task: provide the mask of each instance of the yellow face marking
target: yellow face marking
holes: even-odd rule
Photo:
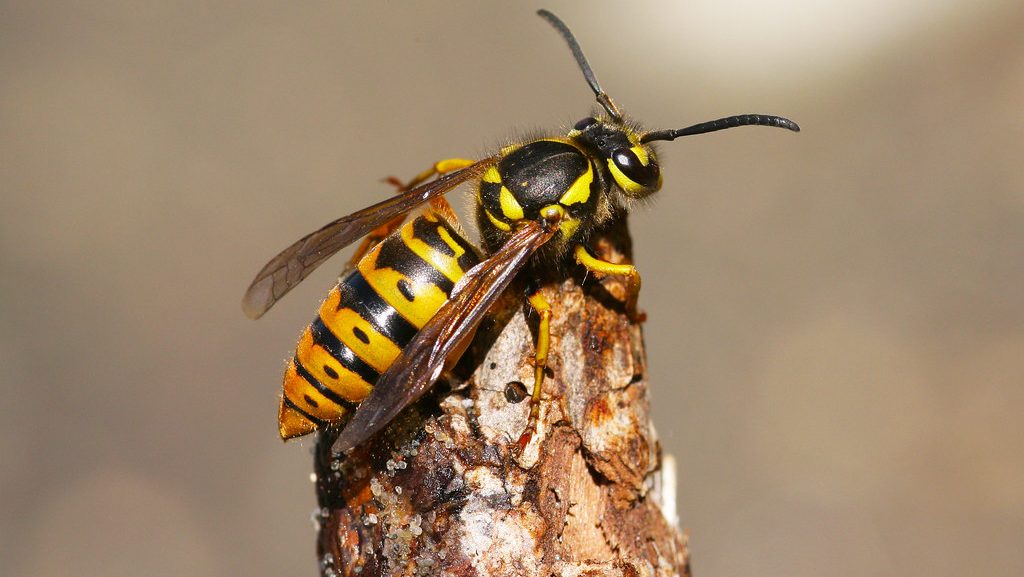
[[[409,249],[453,282],[457,282],[462,277],[464,273],[458,262],[458,258],[464,255],[466,250],[454,240],[444,226],[438,224],[437,229],[440,237],[455,253],[454,258],[437,250],[422,240],[414,236],[413,221],[401,228],[401,237]]]
[[[578,203],[583,203],[589,200],[594,176],[592,164],[588,163],[586,172],[578,178],[560,198],[559,203],[566,206]]]
[[[642,165],[647,166],[649,163],[649,157],[646,148],[637,144],[630,149],[637,157],[640,161]]]
[[[625,175],[615,164],[612,159],[608,158],[607,163],[608,167],[617,185],[619,185],[625,192],[637,195],[642,194],[648,190],[645,187],[637,183]]]
[[[417,283],[391,268],[376,268],[376,262],[380,249],[380,244],[358,263],[358,269],[372,289],[376,292],[403,317],[417,328],[421,328],[441,307],[449,298],[441,288],[429,283]],[[403,282],[414,298],[411,302],[398,288],[399,282]]]
[[[399,347],[378,331],[355,311],[348,308],[339,309],[340,291],[336,288],[329,293],[319,312],[320,317],[331,332],[360,358],[379,373],[385,372],[391,365],[400,353]]]
[[[358,375],[345,367],[324,348],[316,343],[310,329],[308,327],[300,339],[296,354],[303,367],[318,381],[345,399],[354,402],[360,402],[372,391],[372,386]],[[313,416],[320,416],[312,412]]]
[[[499,202],[503,214],[507,219],[515,221],[523,219],[523,209],[509,189],[502,185],[499,195]]]
[[[615,165],[610,157],[606,162],[615,181],[622,189],[628,193],[636,195],[640,195],[661,189],[661,176],[659,173],[659,182],[652,188],[645,187],[637,183],[628,177]],[[637,157],[643,166],[648,166],[651,160],[650,156],[646,148],[639,144],[631,147],[630,149]]]
[[[485,214],[493,225],[500,230],[507,232],[511,231],[511,226],[508,224],[499,220],[488,210],[484,209]]]

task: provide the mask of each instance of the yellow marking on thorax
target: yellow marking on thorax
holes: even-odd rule
[[[516,150],[522,147],[522,143],[515,143],[502,148],[501,148],[499,153],[501,157],[507,156]],[[499,180],[491,182],[500,182],[500,178]]]
[[[465,274],[457,260],[466,253],[466,249],[455,241],[446,228],[439,224],[435,225],[441,238],[455,253],[454,258],[432,247],[422,240],[414,236],[414,228],[411,221],[401,229],[401,237],[409,249],[418,256],[444,275],[452,282],[456,282]],[[437,222],[434,218],[427,221]]]
[[[507,232],[511,231],[511,227],[509,224],[502,221],[498,219],[488,210],[484,209],[485,214],[493,225],[500,230]]]
[[[502,180],[499,172],[496,166],[492,166],[485,172],[481,179],[482,181],[495,184],[500,184]]]
[[[418,329],[423,327],[436,313],[448,299],[448,295],[440,288],[430,283],[416,282],[390,267],[376,268],[376,261],[380,251],[380,244],[359,262],[358,268],[367,282],[380,297]],[[414,297],[413,301],[409,301],[398,288],[399,281],[407,282],[409,291]]]
[[[499,201],[503,216],[512,221],[521,220],[524,214],[522,207],[508,188],[502,185],[499,194]]]
[[[354,402],[360,402],[367,396],[372,389],[372,385],[357,374],[347,368],[339,361],[333,357],[329,351],[315,342],[311,329],[307,328],[300,339],[296,354],[303,367],[319,382],[345,399]],[[338,377],[331,376],[328,372],[327,368],[333,371]],[[312,412],[313,416],[320,416]],[[329,400],[330,404],[336,404]]]
[[[400,348],[386,336],[377,331],[371,323],[364,319],[355,311],[349,308],[339,308],[341,296],[339,289],[335,288],[329,294],[318,313],[325,325],[338,340],[350,348],[361,359],[379,373],[385,372],[391,365],[400,353]],[[356,335],[358,330],[369,342],[365,342]]]
[[[587,171],[576,179],[566,192],[559,198],[559,203],[566,206],[578,203],[584,203],[589,200],[591,192],[591,188],[594,178],[593,165],[588,160],[587,165]]]

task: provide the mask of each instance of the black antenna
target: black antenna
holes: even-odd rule
[[[612,100],[601,88],[579,44],[566,24],[558,17],[549,11],[542,9],[537,11],[538,15],[546,20],[561,34],[568,44],[585,78],[595,95],[597,101],[616,122],[622,122],[622,116],[619,110]]]
[[[662,140],[670,141],[679,137],[707,133],[725,129],[748,125],[767,126],[787,129],[798,133],[801,129],[795,122],[780,116],[752,114],[742,114],[705,122],[681,129],[654,131],[645,134],[639,139],[643,143]]]

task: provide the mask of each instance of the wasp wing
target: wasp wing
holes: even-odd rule
[[[488,310],[505,290],[531,256],[553,236],[558,229],[548,230],[538,223],[529,221],[516,231],[500,250],[468,271],[455,287],[450,300],[428,321],[385,373],[379,379],[370,395],[358,406],[352,418],[344,427],[333,447],[334,454],[339,454],[362,443],[385,426],[404,408],[424,394],[439,377],[449,359],[456,359],[465,349]]]
[[[496,161],[496,157],[489,157],[460,170],[450,173],[430,182],[414,187],[395,196],[352,214],[338,219],[307,235],[291,245],[268,262],[255,277],[243,297],[242,306],[246,315],[254,319],[259,318],[285,294],[297,285],[317,267],[335,253],[396,216],[407,213],[422,204],[451,190],[457,186],[480,175]]]

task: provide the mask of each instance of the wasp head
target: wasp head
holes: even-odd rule
[[[576,123],[568,136],[589,149],[595,156],[603,160],[608,171],[617,185],[628,198],[643,198],[659,190],[662,183],[661,173],[653,148],[642,142],[639,134],[625,123],[601,118],[587,117]]]

